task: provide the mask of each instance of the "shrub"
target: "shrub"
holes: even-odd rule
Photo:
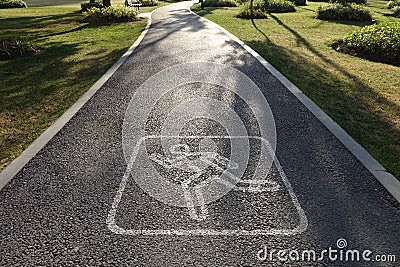
[[[386,23],[381,23],[364,27],[360,29],[351,32],[347,34],[343,41],[347,46],[355,49],[361,51],[384,56],[391,58],[400,58],[400,22],[384,22]]]
[[[13,8],[27,8],[27,4],[24,1],[20,0],[0,0],[0,9]]]
[[[142,6],[158,6],[159,4],[158,0],[143,0],[139,1],[142,3]]]
[[[82,2],[81,5],[81,12],[84,12],[90,9],[91,8],[95,7],[98,8],[102,8],[103,6],[104,5],[100,2]]]
[[[393,16],[396,17],[400,18],[400,6],[394,6],[396,7],[392,8],[393,13],[394,12]]]
[[[292,2],[285,0],[266,0],[265,3],[265,8],[267,12],[274,13],[279,13],[294,12],[296,11],[295,6]]]
[[[305,6],[306,4],[306,0],[289,0],[294,4],[296,5],[294,6]]]
[[[84,21],[91,23],[102,23],[123,22],[133,21],[137,20],[138,11],[132,8],[128,8],[121,6],[110,6],[101,9],[94,7],[85,12],[84,13]]]
[[[393,0],[388,3],[387,8],[392,10],[394,12],[393,15],[395,17],[396,17],[400,18],[400,0]]]
[[[390,9],[392,9],[397,6],[400,6],[400,0],[392,0],[394,1],[389,1],[388,5],[387,3],[387,8]]]
[[[253,3],[253,18],[265,18],[267,17],[267,13],[279,13],[294,12],[296,11],[295,6],[293,3],[287,0],[255,0]],[[242,9],[236,17],[250,19],[251,17],[250,4],[246,3],[243,7]]]
[[[263,18],[267,18],[267,13],[279,13],[294,12],[296,11],[295,6],[293,3],[287,0],[255,0],[253,3],[253,18],[256,19]],[[250,19],[251,15],[250,4],[246,3],[241,10],[235,17],[241,18]]]
[[[33,45],[26,41],[21,40],[17,40],[3,39],[5,40],[0,40],[0,60],[3,61],[31,55],[36,54],[40,52],[39,48],[33,46]]]
[[[372,17],[370,11],[364,7],[359,5],[351,5],[335,3],[332,3],[319,7],[317,11],[317,18],[324,20],[336,20],[357,21],[371,21]]]
[[[204,0],[204,6],[207,7],[236,7],[237,5],[237,3],[233,0]]]
[[[252,19],[250,18],[256,19],[260,19],[267,18],[267,14],[265,10],[259,6],[257,6],[256,1],[254,1],[253,6],[253,17],[251,17],[251,13],[250,6],[249,4],[245,4],[242,8],[240,12],[236,16],[236,17],[246,19]],[[258,3],[260,3],[259,0]]]

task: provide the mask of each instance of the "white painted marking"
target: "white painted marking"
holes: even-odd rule
[[[142,137],[137,143],[134,149],[126,170],[123,177],[106,221],[108,228],[113,232],[117,234],[128,235],[224,235],[232,235],[236,236],[243,235],[295,235],[304,232],[308,226],[308,221],[303,209],[302,209],[287,177],[267,140],[261,137],[255,136],[148,136],[146,137]],[[243,229],[233,230],[195,229],[160,229],[156,230],[142,229],[123,229],[117,225],[115,219],[118,207],[120,202],[135,161],[139,152],[141,144],[147,139],[151,139],[154,138],[183,138],[187,139],[214,138],[252,138],[260,140],[271,154],[274,155],[274,164],[277,169],[289,195],[293,204],[295,207],[299,217],[299,223],[294,229],[263,229],[247,230]],[[193,196],[188,194],[185,197],[187,201],[190,217],[195,220],[199,221],[207,219],[208,211],[206,205],[200,205],[200,211],[198,214],[196,210],[193,201]],[[202,193],[201,192],[196,192],[196,196],[201,204]],[[263,184],[258,179],[253,182],[247,182],[250,184]],[[187,188],[186,182],[183,186]]]
[[[208,211],[206,206],[205,205],[203,196],[201,192],[202,191],[196,190],[195,196],[192,195],[189,189],[191,183],[199,178],[202,174],[201,172],[196,172],[196,173],[190,176],[186,179],[182,181],[181,186],[184,192],[184,197],[186,201],[187,208],[189,209],[189,214],[192,219],[199,221],[204,220],[206,219],[208,215]],[[197,214],[196,207],[193,200],[195,197],[199,200],[201,211],[200,210],[200,215]]]
[[[204,200],[204,197],[200,189],[196,189],[196,197],[200,204],[200,215],[197,214],[192,195],[189,189],[191,183],[197,180],[203,173],[207,167],[212,166],[217,170],[224,171],[221,165],[229,169],[237,169],[238,165],[230,160],[222,156],[215,152],[191,152],[189,146],[185,144],[177,144],[170,147],[170,152],[173,157],[172,158],[164,157],[158,153],[153,153],[149,155],[150,159],[167,169],[178,168],[190,173],[190,172],[194,172],[181,182],[181,186],[184,192],[184,196],[189,212],[191,218],[198,221],[205,220],[208,215],[208,210]],[[194,157],[197,157],[201,160],[198,160]],[[206,180],[201,183],[207,182]],[[195,159],[190,159],[191,157]]]

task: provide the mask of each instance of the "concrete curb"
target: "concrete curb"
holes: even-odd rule
[[[141,42],[151,26],[151,16],[154,11],[150,13],[147,25],[141,34],[131,47],[126,51],[118,61],[114,63],[100,79],[85,93],[59,118],[48,128],[27,148],[0,173],[0,190],[20,171],[66,124],[93,96],[103,85],[118,69],[129,57]]]
[[[271,73],[305,106],[314,114],[329,131],[336,136],[339,140],[373,175],[389,192],[400,204],[400,181],[390,173],[359,144],[342,128],[298,88],[255,51],[235,36],[217,24],[209,20],[194,13],[189,6],[188,10],[193,14],[201,18],[202,19],[214,24],[222,30],[226,34],[241,46],[254,57]]]

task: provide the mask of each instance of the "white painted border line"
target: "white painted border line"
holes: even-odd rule
[[[117,234],[126,235],[184,235],[191,236],[195,235],[208,236],[233,236],[278,235],[292,236],[303,233],[308,228],[308,220],[286,175],[279,162],[279,161],[269,143],[265,138],[257,136],[162,136],[164,135],[157,136],[151,135],[142,137],[138,140],[136,145],[133,150],[126,169],[121,181],[110,210],[107,217],[106,222],[109,230]],[[297,226],[291,229],[255,229],[251,230],[241,229],[234,229],[216,230],[207,228],[193,229],[124,229],[117,225],[116,221],[117,211],[130,176],[133,174],[132,169],[139,153],[141,145],[148,139],[158,139],[161,138],[188,138],[192,139],[211,138],[225,138],[229,139],[240,138],[252,138],[260,140],[262,144],[266,146],[268,151],[274,158],[273,163],[277,169],[299,217],[299,222]]]
[[[335,135],[344,146],[357,158],[388,191],[400,204],[400,181],[390,173],[358,143],[342,128],[298,88],[260,55],[242,41],[222,27],[215,23],[207,19],[196,14],[188,7],[188,11],[202,19],[214,24],[222,30],[226,34],[241,46],[254,57],[273,75],[305,106],[320,120],[331,133]]]
[[[151,17],[154,10],[149,16],[147,25],[141,34],[131,47],[126,51],[118,61],[114,63],[100,79],[86,92],[60,117],[48,128],[27,148],[0,173],[0,190],[21,170],[66,124],[93,96],[130,56],[146,35],[151,25]]]

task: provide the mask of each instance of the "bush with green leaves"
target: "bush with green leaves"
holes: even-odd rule
[[[239,13],[235,16],[238,18],[249,19],[253,18],[254,19],[259,19],[268,18],[267,13],[262,6],[263,6],[263,3],[260,1],[254,1],[253,6],[253,16],[251,16],[251,12],[250,5],[249,3],[244,4],[241,9]]]
[[[295,6],[293,3],[287,0],[255,0],[253,3],[253,18],[265,18],[267,17],[266,13],[281,13],[294,12],[296,11]],[[243,7],[242,9],[236,17],[249,19],[250,17],[251,19],[250,3],[246,3]]]
[[[389,1],[387,5],[388,10],[389,9],[392,9],[396,7],[396,6],[400,6],[400,0],[392,0],[394,1]]]
[[[91,8],[95,7],[98,8],[102,8],[103,6],[104,5],[100,2],[82,2],[81,5],[81,12],[84,12],[90,9]]]
[[[281,13],[294,12],[296,11],[295,6],[293,3],[287,0],[266,0],[265,3],[265,8],[267,12],[272,13]]]
[[[158,0],[140,0],[140,1],[142,4],[142,6],[158,6],[159,4]]]
[[[205,7],[236,7],[237,5],[236,1],[232,0],[202,0],[204,1],[203,3]]]
[[[378,24],[367,26],[357,30],[348,33],[346,37],[343,39],[343,43],[349,47],[360,51],[367,52],[372,54],[386,56],[386,57],[400,59],[400,22],[385,22]]]
[[[0,0],[0,9],[15,8],[27,8],[27,4],[24,1],[20,0]]]
[[[122,22],[126,22],[133,21],[137,20],[138,11],[136,9],[119,6],[108,6],[110,7],[98,8],[94,7],[83,13],[84,15],[84,21],[91,23],[105,23]]]
[[[328,20],[332,20],[353,21],[371,21],[372,17],[370,12],[367,8],[360,5],[354,5],[334,3],[330,3],[323,6],[318,7],[317,14],[317,19]]]
[[[393,13],[394,11],[393,16],[399,18],[400,18],[400,6],[394,6],[396,7],[392,8]]]

